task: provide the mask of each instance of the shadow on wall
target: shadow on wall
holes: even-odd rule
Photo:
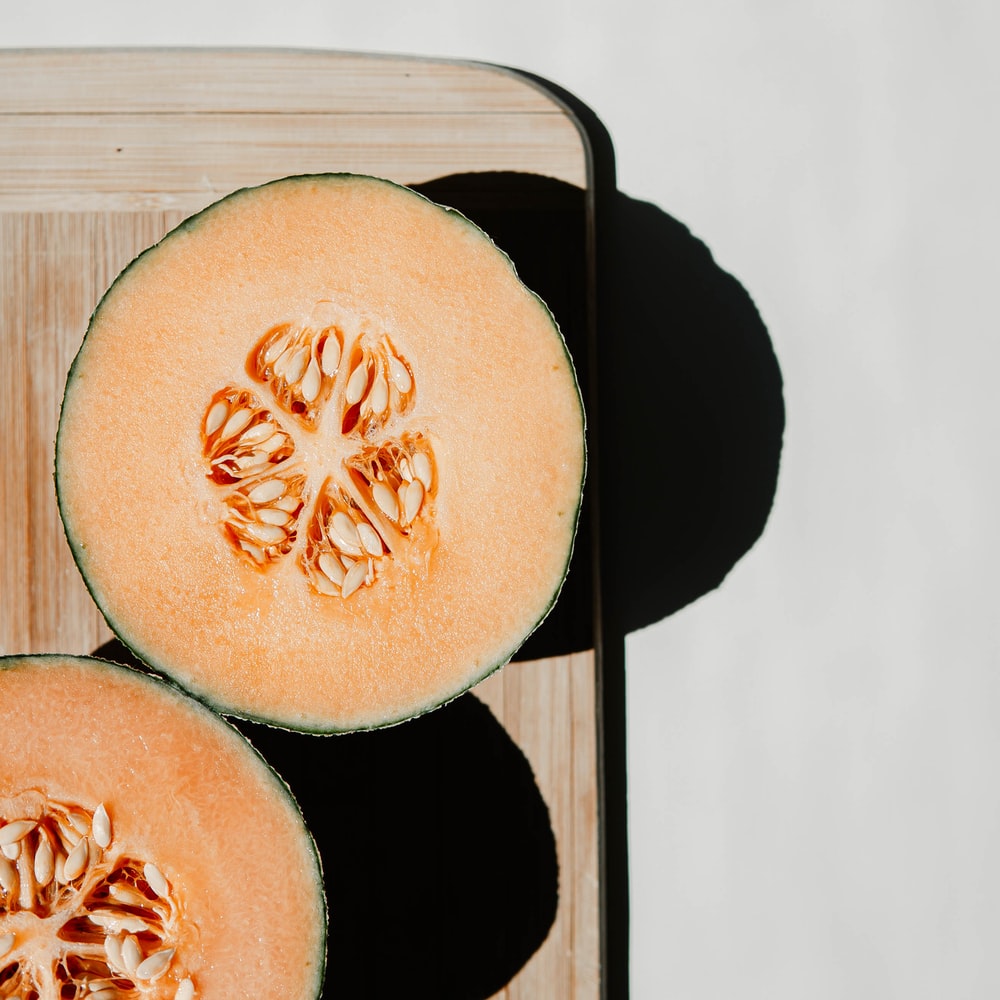
[[[605,610],[623,633],[657,622],[715,588],[762,534],[776,490],[784,423],[781,374],[766,330],[750,298],[738,281],[717,266],[708,248],[678,222],[659,209],[616,193],[611,212],[606,213],[599,355],[603,572],[610,583],[605,592]]]

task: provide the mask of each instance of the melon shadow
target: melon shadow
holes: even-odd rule
[[[529,660],[595,647],[596,614],[606,639],[618,643],[627,633],[663,619],[716,587],[763,533],[775,495],[784,426],[782,378],[768,332],[750,296],[737,279],[719,267],[707,246],[686,227],[654,205],[630,198],[615,188],[611,142],[595,119],[587,123],[595,158],[594,240],[589,250],[586,193],[572,185],[538,175],[492,172],[448,176],[415,187],[432,199],[458,209],[483,228],[511,258],[522,280],[549,305],[563,332],[578,372],[588,414],[589,471],[579,533],[569,575],[557,605],[516,657]]]
[[[325,995],[387,1000],[404,996],[435,997],[444,1000],[486,1000],[512,979],[547,937],[558,910],[559,874],[555,840],[547,809],[526,758],[484,703],[468,694],[434,712],[389,729],[327,737],[291,732],[255,723],[231,719],[292,790],[321,855],[330,919]],[[148,671],[118,640],[96,649],[95,655]]]

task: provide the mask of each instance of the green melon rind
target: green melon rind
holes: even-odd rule
[[[104,293],[92,313],[84,339],[69,369],[63,398],[55,444],[55,466],[54,477],[58,509],[70,550],[88,592],[116,637],[141,660],[216,713],[277,728],[317,735],[335,735],[388,728],[421,716],[448,704],[505,666],[544,621],[557,602],[570,569],[581,514],[588,464],[586,437],[586,413],[575,365],[564,336],[550,308],[540,296],[521,282],[512,258],[494,242],[485,231],[457,209],[438,204],[419,192],[389,179],[346,172],[294,175],[238,189],[185,219],[127,264]],[[577,504],[571,520],[570,541],[563,570],[548,603],[532,626],[503,654],[461,689],[406,714],[365,725],[341,727],[318,721],[288,720],[236,709],[213,697],[212,691],[187,684],[172,675],[170,668],[143,650],[141,641],[133,639],[106,611],[86,572],[85,548],[75,538],[60,496],[59,469],[64,410],[70,384],[76,375],[87,338],[104,304],[118,283],[149,254],[176,235],[195,229],[203,217],[225,203],[275,184],[349,182],[354,180],[373,181],[391,186],[448,213],[489,243],[506,262],[515,278],[544,311],[565,355],[573,381],[582,423],[581,446],[583,450]]]
[[[55,666],[56,662],[69,660],[98,671],[104,670],[125,675],[139,683],[146,683],[156,688],[159,692],[201,715],[207,724],[223,728],[233,739],[235,745],[246,749],[251,759],[261,766],[262,773],[276,791],[284,798],[299,822],[300,831],[309,847],[309,852],[315,867],[314,879],[321,908],[321,950],[313,996],[317,1000],[322,997],[329,944],[329,911],[321,856],[316,840],[308,826],[297,800],[289,785],[246,736],[199,699],[192,697],[188,691],[168,677],[138,670],[100,657],[53,653],[0,655],[0,671],[16,669],[22,666],[39,664]]]

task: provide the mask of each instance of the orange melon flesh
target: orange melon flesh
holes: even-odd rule
[[[38,817],[46,800],[76,805],[92,815],[102,803],[111,820],[112,840],[105,854],[126,856],[155,864],[170,884],[170,894],[180,911],[175,933],[164,943],[176,949],[170,969],[139,995],[150,998],[173,998],[182,978],[190,978],[199,1000],[277,997],[299,1000],[320,995],[324,968],[325,908],[317,853],[289,791],[241,735],[202,705],[163,682],[146,675],[89,658],[40,656],[0,658],[0,817],[4,825],[16,819]],[[15,934],[14,948],[0,962],[0,971],[15,961],[45,961],[53,931],[0,891],[0,939],[9,930]],[[87,954],[103,956],[100,939]]]
[[[508,660],[553,604],[568,567],[578,516],[585,466],[584,417],[574,369],[555,322],[543,304],[520,283],[509,260],[469,221],[387,181],[348,175],[292,178],[234,194],[184,224],[126,268],[99,305],[67,383],[57,445],[57,489],[67,536],[90,591],[113,629],[139,656],[224,712],[317,732],[371,728],[405,719],[447,701]],[[345,599],[317,593],[302,571],[306,524],[324,480],[348,481],[344,465],[364,442],[344,432],[337,395],[346,391],[347,367],[336,377],[331,405],[313,429],[303,428],[247,370],[255,346],[277,324],[303,322],[329,302],[346,337],[386,335],[413,373],[413,398],[369,442],[416,432],[432,451],[435,482],[406,538],[378,566],[377,578]],[[263,569],[238,553],[222,529],[225,490],[209,478],[204,439],[208,404],[226,386],[247,387],[289,433],[306,478],[298,534],[290,552]]]

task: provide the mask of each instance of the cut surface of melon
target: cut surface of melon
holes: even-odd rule
[[[318,854],[289,790],[243,737],[210,710],[160,679],[85,656],[0,657],[0,997],[59,1000],[69,997],[102,1000],[247,1000],[263,995],[299,1000],[320,996],[324,971],[326,914]]]
[[[57,444],[57,490],[66,533],[87,585],[114,631],[145,660],[224,712],[317,732],[370,728],[406,719],[451,699],[507,660],[551,608],[567,571],[577,524],[585,465],[584,416],[572,362],[552,315],[519,281],[509,260],[469,220],[393,183],[354,174],[288,178],[231,195],[182,225],[127,267],[99,304],[67,382]]]

